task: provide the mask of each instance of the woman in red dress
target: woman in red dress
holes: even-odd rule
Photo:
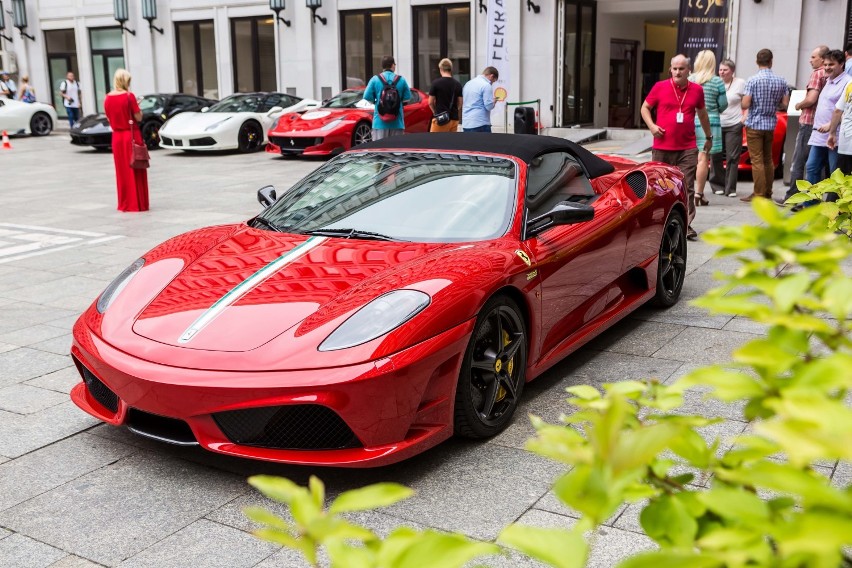
[[[130,167],[131,155],[131,123],[133,123],[133,136],[138,143],[143,143],[138,125],[142,117],[136,98],[129,90],[131,79],[130,73],[122,68],[115,71],[113,84],[114,90],[105,96],[104,109],[112,130],[112,147],[116,176],[119,211],[130,212],[148,211],[149,207],[147,169],[135,169]]]

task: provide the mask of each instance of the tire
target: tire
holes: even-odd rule
[[[669,216],[662,235],[659,256],[656,287],[656,294],[653,300],[653,304],[659,307],[670,307],[678,302],[682,289],[686,271],[687,252],[686,233],[685,223],[682,216],[679,212],[673,211]]]
[[[242,125],[238,133],[238,148],[241,153],[247,153],[254,152],[260,149],[263,143],[263,133],[260,125],[255,122],[249,121]]]
[[[148,149],[151,150],[158,149],[160,140],[159,135],[159,130],[162,125],[160,121],[152,119],[144,122],[141,127],[141,135]]]
[[[53,126],[52,120],[48,114],[40,111],[35,113],[31,118],[30,125],[30,130],[33,136],[47,136],[52,132]]]
[[[372,140],[372,130],[371,125],[367,122],[358,122],[353,130],[351,147],[354,147]]]
[[[456,391],[454,415],[454,431],[457,435],[469,438],[480,439],[494,436],[508,426],[516,409],[525,383],[528,343],[524,320],[516,303],[506,296],[495,296],[488,301],[479,313],[471,338],[465,353]]]

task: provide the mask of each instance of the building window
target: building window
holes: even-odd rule
[[[596,7],[594,0],[562,0],[559,9],[558,33],[557,94],[559,101],[559,112],[557,116],[557,123],[562,126],[594,122],[594,58]]]
[[[463,84],[471,78],[470,5],[442,5],[413,7],[414,86],[427,92],[432,81],[439,76],[437,67],[440,60],[446,57],[453,61],[453,74]]]
[[[274,29],[274,20],[270,17],[231,19],[232,44],[233,48],[234,91],[242,93],[262,91],[275,91],[277,87]]]
[[[381,71],[381,58],[386,55],[393,55],[392,14],[390,9],[347,11],[341,12],[341,39],[342,85],[346,88],[366,85],[370,78]]]
[[[103,109],[103,102],[106,95],[112,88],[114,74],[117,69],[125,68],[122,32],[120,27],[113,27],[109,28],[90,28],[90,41],[92,56],[92,66],[95,92],[96,110],[100,113]]]
[[[176,49],[178,54],[178,76],[180,92],[191,94],[213,99],[219,99],[215,38],[213,20],[208,21],[180,22],[175,24]]]
[[[66,78],[66,74],[70,71],[75,73],[75,78],[79,80],[79,73],[76,50],[76,41],[73,28],[64,30],[53,30],[44,32],[48,63],[49,81],[52,94],[52,101],[59,117],[66,117],[65,107],[60,91],[60,84]]]

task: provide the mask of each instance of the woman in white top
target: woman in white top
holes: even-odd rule
[[[723,59],[719,66],[719,76],[724,84],[728,101],[728,106],[720,115],[722,131],[723,152],[712,155],[712,171],[709,180],[714,194],[735,197],[736,191],[739,161],[743,142],[742,135],[743,130],[741,101],[746,83],[744,79],[735,77],[735,63],[729,59]]]

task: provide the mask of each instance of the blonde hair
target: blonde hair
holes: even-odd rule
[[[127,70],[123,69],[117,69],[114,74],[113,85],[114,90],[119,90],[128,91],[130,85],[131,79],[131,75]]]
[[[453,66],[451,60],[447,58],[442,58],[444,59],[441,59],[438,66],[440,70],[447,72],[452,72]]]
[[[697,55],[694,66],[694,71],[691,79],[698,84],[702,85],[709,81],[715,76],[716,64],[716,58],[714,52],[710,50],[703,50]]]

